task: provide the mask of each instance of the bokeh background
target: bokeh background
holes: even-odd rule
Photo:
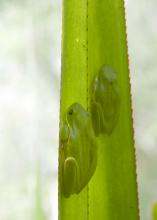
[[[61,45],[61,0],[1,0],[0,3],[0,114],[0,220],[57,220],[57,162],[59,111],[60,69]],[[157,22],[157,1],[153,0],[149,1],[145,0],[126,0],[127,24],[130,62],[134,119],[135,138],[139,192],[140,210],[141,220],[151,220],[152,207],[157,198],[157,125],[157,73],[157,30],[156,26]]]

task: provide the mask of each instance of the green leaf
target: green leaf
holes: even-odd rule
[[[72,103],[77,102],[81,104],[90,112],[90,101],[92,94],[91,87],[94,77],[104,64],[111,66],[117,73],[117,79],[120,89],[120,115],[116,127],[111,135],[102,135],[97,137],[98,151],[98,164],[94,175],[88,185],[78,194],[65,199],[61,190],[61,168],[59,163],[59,220],[126,220],[135,220],[139,219],[138,206],[136,176],[135,155],[133,133],[130,88],[128,62],[124,8],[124,4],[123,0],[63,0],[63,17],[62,48],[62,62],[61,85],[61,103],[60,122],[61,122],[67,109]]]

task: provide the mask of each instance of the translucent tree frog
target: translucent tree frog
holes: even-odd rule
[[[61,172],[61,183],[63,191],[64,197],[68,197],[73,194],[78,194],[87,184],[91,178],[96,168],[97,162],[97,147],[96,143],[95,136],[92,125],[91,118],[88,112],[84,110],[84,109],[79,103],[74,103],[68,109],[65,116],[65,120],[62,125],[61,132],[61,141],[60,156],[61,162],[60,160]]]
[[[92,116],[92,122],[96,137],[97,136],[101,133],[106,133],[109,135],[111,134],[117,122],[119,114],[120,101],[119,90],[116,78],[116,72],[109,66],[106,65],[101,68],[99,72],[95,77],[92,86],[91,110]]]

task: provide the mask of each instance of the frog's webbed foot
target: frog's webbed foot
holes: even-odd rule
[[[64,165],[64,169],[63,184],[63,188],[64,186],[63,190],[65,197],[69,197],[72,194],[76,193],[78,188],[78,186],[80,179],[80,172],[78,164],[76,160],[72,157],[69,157],[65,160]]]

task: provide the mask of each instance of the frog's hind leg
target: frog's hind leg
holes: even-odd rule
[[[76,193],[76,191],[77,191],[80,178],[80,172],[79,167],[76,161],[73,157],[69,157],[65,160],[64,165],[64,178],[63,182],[64,188],[64,193],[65,197],[69,197],[72,194]]]
[[[102,110],[101,112],[101,108],[99,104],[100,103],[94,102],[93,101],[91,109],[92,117],[92,122],[94,131],[96,136],[98,136],[100,133],[102,128],[100,127],[102,127],[101,125],[102,121],[101,123],[102,118],[100,114],[101,114]]]

